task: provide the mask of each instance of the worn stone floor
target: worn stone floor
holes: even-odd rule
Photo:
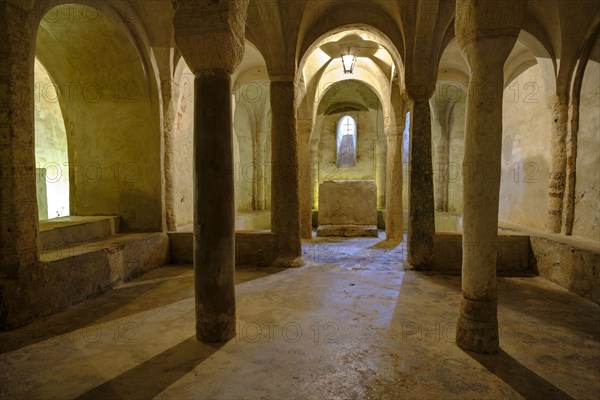
[[[461,277],[402,270],[403,245],[396,246],[373,238],[351,239],[316,239],[303,245],[307,266],[289,270],[237,268],[238,336],[223,346],[200,345],[194,338],[193,283],[191,266],[164,266],[99,298],[90,300],[44,320],[12,332],[0,334],[0,399],[11,399],[299,399],[600,399],[600,307],[539,277],[499,277],[499,317],[502,352],[495,356],[480,356],[463,352],[454,345]]]

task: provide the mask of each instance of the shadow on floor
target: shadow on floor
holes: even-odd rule
[[[97,399],[148,399],[153,398],[187,374],[221,348],[224,344],[217,344],[211,345],[199,343],[193,335],[186,340],[116,377],[90,390],[77,398],[82,400]]]
[[[143,277],[137,280],[135,285],[114,289],[97,297],[72,306],[61,312],[47,317],[12,331],[0,333],[0,354],[8,352],[62,335],[66,333],[76,331],[102,322],[106,322],[151,309],[156,308],[182,300],[193,297],[193,288],[184,275],[168,281],[157,282],[152,280],[147,280]],[[154,302],[144,301],[157,291],[163,292],[164,296],[156,298]],[[133,308],[131,304],[137,304]],[[164,290],[167,286],[169,290]]]
[[[5,353],[71,332],[77,331],[96,324],[105,323],[142,312],[161,307],[194,297],[193,276],[193,266],[168,266],[156,269],[138,278],[124,284],[97,297],[72,306],[63,311],[9,332],[0,332],[0,355]],[[283,271],[275,268],[237,267],[235,276],[237,284],[260,278]]]
[[[527,400],[537,400],[541,399],[550,400],[573,400],[572,397],[554,385],[527,368],[511,356],[501,349],[499,353],[495,355],[484,355],[468,352],[466,352],[469,356],[478,362],[488,370],[510,386]]]
[[[405,242],[398,240],[383,240],[379,242],[370,247],[369,248],[369,249],[380,250],[392,250],[397,248],[402,249],[406,247],[406,242]]]
[[[510,273],[498,277],[497,281],[498,289],[499,312],[503,313],[509,310],[517,315],[526,315],[529,322],[538,326],[542,323],[569,331],[578,333],[583,337],[593,340],[600,335],[600,320],[598,316],[598,305],[586,299],[565,290],[549,282],[526,275]],[[459,274],[448,274],[444,272],[418,272],[418,279],[441,288],[445,288],[455,291],[459,296],[461,289],[461,279]]]

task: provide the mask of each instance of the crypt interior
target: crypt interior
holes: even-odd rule
[[[1,0],[0,17],[0,399],[598,399],[600,393],[600,3],[589,0]]]

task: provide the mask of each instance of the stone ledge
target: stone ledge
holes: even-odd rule
[[[497,271],[508,272],[527,272],[532,270],[531,265],[531,253],[529,236],[516,234],[507,234],[501,231],[498,236],[498,244]],[[432,262],[432,266],[423,270],[460,272],[462,268],[462,234],[455,232],[436,232],[434,239],[434,256]]]
[[[277,247],[276,234],[269,231],[235,231],[235,251],[236,265],[246,265],[267,266],[271,265],[277,256]],[[193,264],[193,232],[169,232],[170,252],[170,262],[174,264]]]
[[[532,253],[532,257],[535,261],[534,270],[540,276],[568,290],[594,302],[600,305],[600,243],[584,238],[554,234],[506,222],[499,222],[500,226],[518,232],[524,232],[529,235]]]
[[[373,225],[320,225],[317,230],[317,236],[324,237],[378,237],[378,231],[377,226]]]
[[[72,245],[78,243],[106,238],[116,234],[119,230],[119,217],[115,216],[69,216],[48,220],[40,221],[39,232],[40,251],[44,251]]]
[[[38,263],[25,271],[19,280],[0,280],[0,330],[16,327],[59,311],[65,308],[110,290],[115,286],[166,264],[168,259],[168,239],[166,233],[144,233],[138,234],[116,235],[104,240],[84,243],[43,252]]]

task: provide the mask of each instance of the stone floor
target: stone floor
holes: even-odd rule
[[[0,398],[7,399],[287,399],[597,399],[600,395],[600,307],[538,277],[499,277],[501,353],[495,356],[479,356],[461,351],[453,344],[460,288],[460,277],[402,270],[403,245],[395,246],[374,238],[338,239],[322,238],[303,245],[308,266],[291,270],[237,268],[238,336],[223,346],[202,345],[194,339],[193,278],[190,266],[171,266],[158,269],[101,297],[83,303],[47,319],[12,332],[0,334]]]

